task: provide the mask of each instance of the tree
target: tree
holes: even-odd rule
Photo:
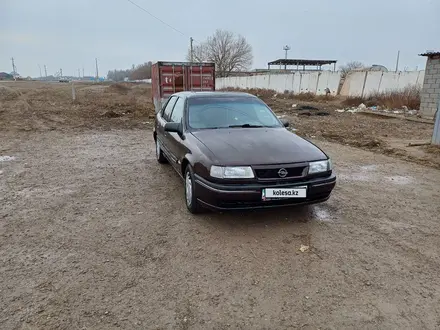
[[[151,71],[152,63],[151,61],[134,67],[129,77],[129,79],[133,80],[137,80],[150,79],[151,77]]]
[[[126,70],[116,70],[116,69],[112,71],[108,71],[107,78],[114,81],[124,81],[125,78],[128,78],[131,72],[131,70],[130,69]]]
[[[229,31],[218,29],[212,36],[208,37],[206,41],[194,46],[193,53],[193,62],[214,62],[216,69],[216,75],[220,77],[227,77],[234,71],[242,71],[247,70],[251,67],[253,58],[252,50],[252,46],[247,42],[246,38],[240,35],[236,35]],[[191,55],[189,50],[186,60],[191,61]]]
[[[356,69],[360,69],[365,67],[364,64],[358,61],[352,61],[340,67],[341,73],[341,77],[344,78],[346,77],[348,73]]]
[[[108,71],[107,78],[114,81],[123,81],[127,78],[131,80],[136,80],[151,79],[151,72],[152,62],[150,61],[136,66],[135,67],[134,63],[130,69],[122,70],[112,70]]]

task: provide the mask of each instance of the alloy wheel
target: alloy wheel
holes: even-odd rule
[[[185,190],[186,202],[188,207],[191,207],[192,201],[192,182],[191,175],[189,171],[186,172],[185,181]]]

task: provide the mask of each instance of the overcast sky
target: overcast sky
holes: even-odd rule
[[[62,68],[65,75],[77,75],[77,69],[84,67],[86,75],[94,75],[94,58],[98,58],[101,76],[115,68],[121,69],[148,61],[167,60],[180,61],[185,60],[190,35],[196,40],[203,40],[219,28],[228,30],[246,37],[253,48],[254,58],[253,68],[265,68],[268,61],[284,57],[283,45],[290,44],[289,58],[336,59],[339,65],[354,59],[369,65],[382,64],[394,70],[397,52],[401,50],[400,69],[424,68],[425,59],[416,55],[428,49],[440,50],[440,0],[273,0],[269,1],[255,0],[184,0],[155,1],[149,0],[132,0],[184,34],[178,33],[125,0],[0,0],[0,71],[12,72],[10,57],[15,57],[18,72],[24,76],[39,76],[39,65],[47,65],[49,75]]]

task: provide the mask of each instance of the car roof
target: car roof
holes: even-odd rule
[[[256,96],[248,93],[242,92],[219,91],[209,91],[201,92],[203,91],[198,92],[192,91],[182,91],[184,92],[179,92],[172,95],[174,96],[178,96],[188,98],[198,98],[227,97],[235,97],[252,98],[256,98]]]

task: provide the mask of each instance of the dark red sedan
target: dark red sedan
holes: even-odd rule
[[[332,171],[331,161],[325,153],[312,143],[291,132],[286,128],[289,124],[280,120],[264,102],[255,96],[246,93],[218,92],[181,92],[171,96],[163,108],[156,116],[154,132],[157,159],[159,163],[169,162],[184,180],[186,205],[190,212],[196,213],[205,208],[222,211],[264,208],[316,203],[327,201],[336,183],[336,178]]]

